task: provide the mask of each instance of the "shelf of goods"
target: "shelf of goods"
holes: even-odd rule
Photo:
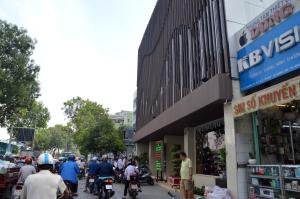
[[[252,199],[268,198],[277,199],[275,198],[282,199],[280,198],[289,199],[300,199],[300,165],[248,165],[248,172],[249,180],[248,178],[249,188],[249,198]]]
[[[281,168],[282,168],[283,184],[284,191],[287,198],[300,198],[300,165],[282,165]]]
[[[249,186],[249,199],[270,198],[282,198],[283,194],[281,172],[280,165],[250,165],[248,166]]]

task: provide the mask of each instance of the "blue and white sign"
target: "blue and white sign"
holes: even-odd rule
[[[237,53],[238,65],[238,69],[240,77],[240,83],[241,91],[246,91],[269,81],[296,70],[300,68],[300,0],[281,0],[274,4],[240,31],[236,35],[238,51]]]

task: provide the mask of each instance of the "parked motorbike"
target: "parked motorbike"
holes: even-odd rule
[[[140,183],[146,183],[150,185],[154,185],[154,180],[151,175],[151,173],[148,167],[146,166],[142,166],[137,169],[140,171],[139,178]]]
[[[107,199],[111,198],[114,194],[113,187],[113,178],[111,177],[99,177],[100,181],[100,184],[98,186],[98,198],[101,199]]]
[[[136,176],[132,176],[129,183],[128,191],[129,195],[132,199],[136,199],[136,198],[138,194],[138,189],[137,178]]]

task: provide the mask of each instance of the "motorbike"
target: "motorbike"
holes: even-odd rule
[[[95,182],[97,178],[97,176],[96,175],[92,175],[88,177],[88,188],[90,193],[94,193],[95,189],[94,186],[95,188]]]
[[[85,177],[85,169],[84,168],[80,168],[80,172],[78,176],[79,180],[80,180]]]
[[[136,180],[137,176],[131,176],[128,189],[129,196],[133,199],[137,199],[136,198],[138,194],[138,189],[137,178]]]
[[[115,182],[118,183],[122,183],[124,180],[124,171],[122,170],[115,170],[114,179]]]
[[[146,166],[142,166],[137,169],[140,171],[139,178],[140,183],[146,183],[150,185],[154,185],[154,180],[151,175],[151,173],[148,167]]]
[[[100,182],[98,186],[98,198],[101,199],[107,199],[111,198],[114,194],[115,192],[112,190],[113,186],[113,178],[111,177],[99,177],[99,182]]]
[[[72,191],[71,185],[72,186],[70,181],[66,180],[64,182],[66,186],[69,193],[68,199],[73,199],[73,195],[74,193]]]

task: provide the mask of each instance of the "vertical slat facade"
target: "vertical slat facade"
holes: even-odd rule
[[[141,42],[138,55],[137,94],[137,129],[139,129],[183,98],[215,75],[222,73],[230,73],[229,66],[229,59],[228,44],[226,32],[224,5],[224,0],[158,0]]]

